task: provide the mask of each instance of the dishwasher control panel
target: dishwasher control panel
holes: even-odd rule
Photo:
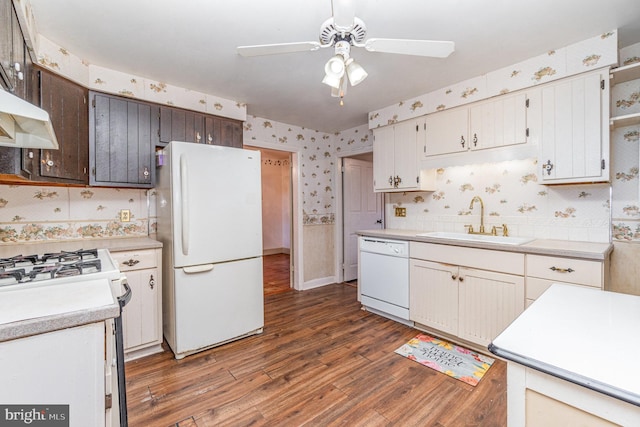
[[[360,250],[362,251],[379,254],[408,258],[409,256],[409,241],[401,241],[366,237],[360,238]]]

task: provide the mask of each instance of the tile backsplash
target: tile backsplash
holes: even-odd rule
[[[0,185],[0,243],[20,243],[47,240],[86,240],[96,238],[136,237],[150,235],[150,191],[137,189],[88,188],[8,185]],[[120,221],[120,210],[130,210],[130,222]]]
[[[539,185],[536,173],[537,159],[525,159],[475,165],[459,166],[438,169],[436,177],[436,192],[394,193],[388,195],[385,203],[386,227],[391,228],[435,231],[466,232],[465,225],[471,223],[476,231],[480,227],[480,206],[477,202],[470,209],[470,202],[475,195],[483,199],[486,231],[490,231],[492,226],[507,225],[510,235],[594,242],[610,242],[610,184],[557,186]],[[406,217],[394,217],[394,207],[406,207]]]

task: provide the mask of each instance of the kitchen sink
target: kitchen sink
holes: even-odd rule
[[[429,232],[425,233],[420,233],[416,236],[423,237],[438,238],[452,240],[476,242],[483,242],[513,245],[520,245],[528,243],[536,239],[529,237],[520,237],[502,236],[486,235],[462,233],[450,232]]]

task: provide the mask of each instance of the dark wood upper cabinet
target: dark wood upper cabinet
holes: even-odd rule
[[[0,87],[36,105],[40,105],[40,92],[39,74],[34,69],[19,23],[16,12],[10,0],[0,0]],[[0,176],[3,182],[27,182],[36,178],[38,174],[38,165],[34,159],[39,155],[32,150],[9,147],[0,147]],[[21,77],[16,70],[15,63],[20,64]]]
[[[212,115],[185,110],[173,107],[160,106],[160,143],[164,144],[174,141],[182,141],[218,145],[222,145],[239,148],[243,147],[242,132],[242,122],[230,119],[226,119]]]
[[[53,73],[39,69],[40,81],[41,107],[48,112],[59,144],[59,150],[39,150],[39,176],[35,179],[56,182],[63,182],[79,184],[88,184],[89,173],[88,142],[88,91],[83,87]]]
[[[11,0],[0,0],[0,85],[4,90],[12,90],[11,79],[11,69],[13,40],[13,28],[12,30],[14,12]]]
[[[221,133],[219,143],[218,145],[228,146],[233,147],[242,148],[243,144],[243,128],[241,122],[223,119],[220,119],[221,123]]]
[[[90,126],[90,166],[91,170],[90,185],[102,186],[150,188],[155,184],[155,148],[158,142],[159,126],[159,106],[148,103],[94,92],[90,92],[91,103]]]

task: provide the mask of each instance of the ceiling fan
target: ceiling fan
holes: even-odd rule
[[[241,55],[246,57],[309,51],[315,51],[323,48],[334,47],[334,54],[325,65],[325,76],[322,82],[330,86],[332,96],[340,97],[340,106],[347,89],[347,79],[353,87],[363,81],[368,75],[365,70],[350,57],[351,47],[365,48],[367,51],[420,56],[444,58],[450,55],[454,51],[455,43],[450,41],[414,40],[409,39],[365,38],[367,32],[365,23],[355,15],[353,0],[332,0],[332,7],[333,15],[322,24],[320,30],[319,41],[312,41],[246,46],[239,46],[236,51]]]

